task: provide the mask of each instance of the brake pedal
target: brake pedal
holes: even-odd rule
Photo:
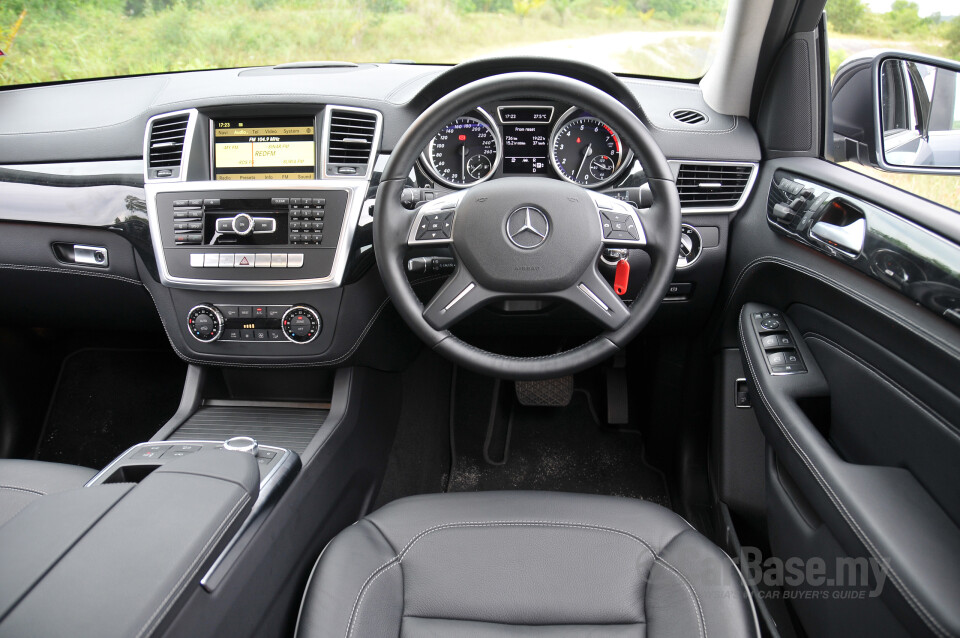
[[[570,404],[574,388],[574,380],[572,375],[555,379],[532,381],[515,381],[516,396],[521,405],[533,407],[564,407]]]

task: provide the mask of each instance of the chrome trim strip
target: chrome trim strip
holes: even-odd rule
[[[583,283],[581,282],[578,287],[590,300],[597,304],[600,308],[609,313],[610,309],[598,296]]]
[[[198,113],[197,109],[185,109],[156,115],[148,119],[144,135],[143,154],[143,175],[145,184],[154,183],[167,183],[182,182],[186,180]],[[150,138],[153,122],[158,119],[163,119],[185,113],[189,115],[184,138],[184,144],[181,157],[180,170],[178,177],[151,179],[149,175],[149,148]]]
[[[361,179],[368,180],[373,172],[375,163],[379,150],[383,126],[383,115],[378,111],[371,109],[334,105],[327,105],[324,110],[320,144],[320,162],[318,179],[347,179],[354,180]],[[371,143],[371,148],[365,172],[354,175],[338,175],[334,177],[327,177],[326,170],[328,159],[328,145],[330,134],[331,118],[334,111],[345,111],[375,115],[375,123],[374,136]]]
[[[738,211],[742,207],[752,191],[758,174],[758,162],[689,160],[667,160],[672,170],[676,180],[681,165],[689,165],[708,166],[712,165],[733,166],[745,166],[751,168],[751,172],[740,198],[734,205],[721,207],[685,207],[681,205],[681,213],[695,214],[706,213],[726,213]]]
[[[450,302],[444,307],[443,312],[447,311],[460,301],[476,287],[472,281]]]
[[[156,256],[161,283],[170,287],[201,289],[216,289],[222,291],[254,291],[266,289],[302,290],[339,287],[342,283],[351,246],[368,186],[368,181],[331,179],[321,180],[306,180],[207,181],[153,183],[145,184],[147,212],[152,243]],[[346,209],[331,273],[325,277],[309,279],[261,280],[225,280],[178,277],[170,275],[166,262],[162,241],[156,202],[158,193],[180,193],[198,191],[205,193],[212,191],[250,190],[276,191],[323,190],[339,189],[347,192]]]
[[[144,161],[140,159],[133,159],[129,160],[116,160],[81,162],[74,162],[0,165],[1,169],[65,176],[91,176],[114,175],[130,175],[139,178],[145,174]]]

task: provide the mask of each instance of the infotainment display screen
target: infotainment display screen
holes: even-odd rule
[[[216,180],[260,180],[267,179],[290,180],[314,180],[316,167],[315,128],[313,118],[255,119],[237,118],[228,120],[213,120],[214,150],[214,175]]]

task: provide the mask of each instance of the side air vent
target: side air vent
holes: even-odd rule
[[[689,125],[693,125],[705,122],[707,119],[706,115],[699,111],[691,109],[676,109],[669,114],[671,118],[681,123]]]
[[[187,134],[190,122],[190,112],[168,116],[164,116],[153,119],[150,124],[147,147],[148,159],[148,179],[174,179],[180,177]]]
[[[682,209],[723,209],[732,210],[739,207],[753,181],[755,166],[751,164],[715,164],[681,163],[676,182]]]
[[[379,126],[380,116],[376,112],[342,107],[334,107],[329,110],[326,138],[326,154],[325,175],[330,176],[365,176],[372,161],[379,135]]]

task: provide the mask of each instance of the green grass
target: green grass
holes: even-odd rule
[[[902,173],[889,173],[854,163],[846,162],[841,165],[885,183],[925,198],[954,210],[960,212],[960,177]]]
[[[29,12],[7,56],[0,63],[0,84],[17,84],[183,70],[276,64],[301,60],[346,60],[358,62],[383,62],[401,57],[419,62],[451,63],[533,43],[628,31],[654,31],[676,28],[673,23],[634,13],[613,15],[594,3],[579,4],[576,15],[561,15],[550,6],[539,6],[523,19],[511,13],[458,13],[451,0],[405,0],[400,11],[382,12],[370,10],[370,0],[335,0],[317,3],[300,0],[174,0],[171,7],[134,17],[125,14],[123,0],[0,0],[0,49],[7,41],[2,32],[10,29],[25,3]],[[682,66],[696,77],[703,73],[703,60]],[[638,67],[618,70],[649,74],[641,59]],[[670,68],[661,65],[662,72],[673,75]]]

